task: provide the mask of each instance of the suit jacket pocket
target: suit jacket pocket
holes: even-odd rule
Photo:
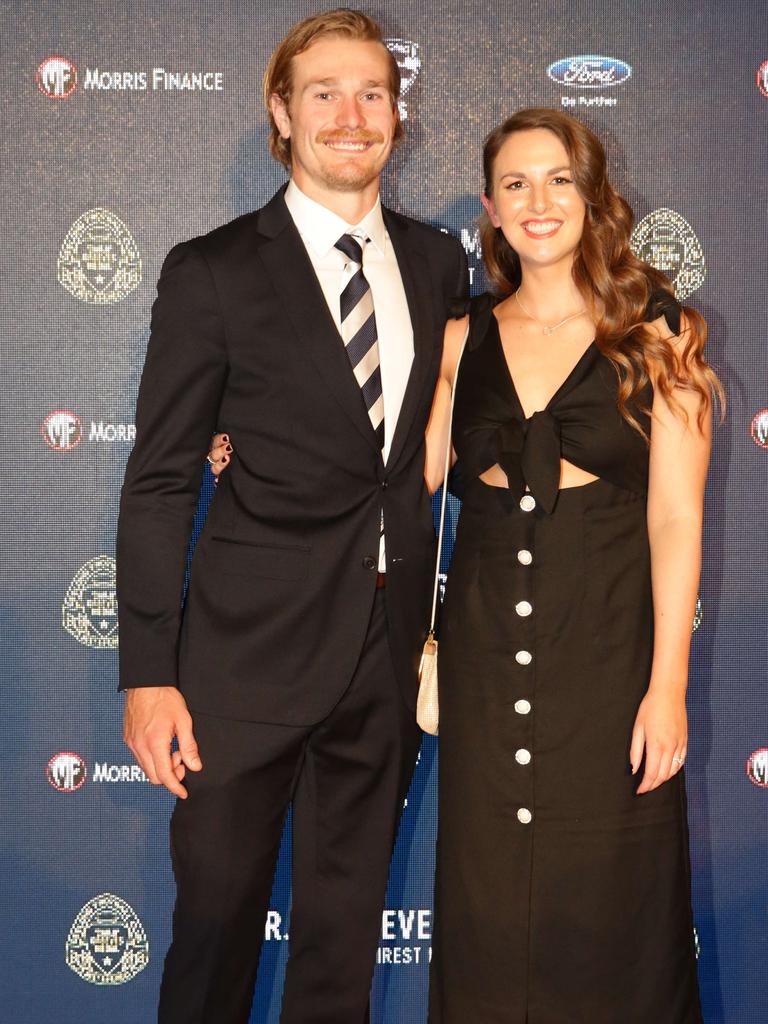
[[[306,578],[311,548],[305,546],[269,545],[257,544],[218,537],[212,537],[208,546],[208,560],[213,570],[224,574],[247,578],[252,577],[280,580],[300,580]]]

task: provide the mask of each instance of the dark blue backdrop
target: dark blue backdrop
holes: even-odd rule
[[[258,83],[271,49],[295,20],[332,4],[137,0],[131,4],[44,1],[34,4],[2,3],[4,188],[2,205],[4,436],[1,604],[3,695],[0,741],[3,813],[0,1018],[19,1024],[141,1024],[151,1020],[169,928],[172,893],[166,829],[172,801],[133,770],[120,738],[121,701],[116,695],[116,621],[112,561],[118,490],[132,435],[133,407],[157,273],[169,246],[266,202],[284,176],[268,156]],[[673,276],[710,323],[710,355],[729,389],[730,416],[716,434],[707,498],[701,622],[693,637],[688,774],[695,910],[706,1024],[765,1024],[768,1014],[764,969],[768,930],[765,850],[768,791],[764,505],[768,482],[768,390],[764,272],[768,103],[768,46],[764,3],[550,0],[446,2],[437,6],[382,0],[375,7],[404,70],[407,143],[395,154],[384,185],[389,204],[462,237],[481,289],[476,232],[480,140],[497,121],[518,107],[541,103],[583,116],[606,140],[615,179],[644,223],[637,245]],[[434,846],[436,742],[426,739],[408,800],[392,869],[373,999],[375,1024],[420,1024],[424,1022]],[[278,1018],[290,899],[287,851],[280,862],[252,1021],[273,1024]]]

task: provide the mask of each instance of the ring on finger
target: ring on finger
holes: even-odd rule
[[[208,453],[206,457],[207,461],[212,465],[214,465],[215,460],[212,458],[210,453]]]
[[[672,758],[672,764],[676,763],[680,765],[681,767],[684,762],[684,757],[675,755]]]

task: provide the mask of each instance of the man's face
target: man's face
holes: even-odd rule
[[[298,186],[308,194],[328,192],[360,192],[376,181],[391,151],[398,114],[388,88],[390,65],[385,47],[380,43],[333,36],[320,39],[293,59],[293,91],[288,107],[276,96],[272,97],[272,112],[282,137],[291,139],[292,175]]]

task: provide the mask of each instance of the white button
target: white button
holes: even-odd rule
[[[518,561],[523,565],[529,565],[533,562],[533,557],[530,551],[523,549],[517,552]]]
[[[526,512],[534,510],[536,506],[536,502],[533,496],[529,494],[524,494],[520,500],[519,504],[521,509]]]
[[[527,749],[521,748],[515,752],[515,759],[518,764],[525,765],[529,764],[531,760],[531,753]]]
[[[520,823],[525,824],[529,824],[532,820],[532,814],[530,810],[523,807],[517,810],[517,817]]]
[[[526,617],[530,615],[533,609],[531,604],[527,601],[522,601],[515,604],[515,609],[517,614],[522,617]]]
[[[517,713],[523,715],[527,715],[531,710],[531,705],[529,701],[525,699],[521,699],[515,702],[514,708]]]
[[[525,666],[530,664],[532,660],[532,656],[531,653],[525,650],[521,650],[516,653],[515,658],[518,664]]]

